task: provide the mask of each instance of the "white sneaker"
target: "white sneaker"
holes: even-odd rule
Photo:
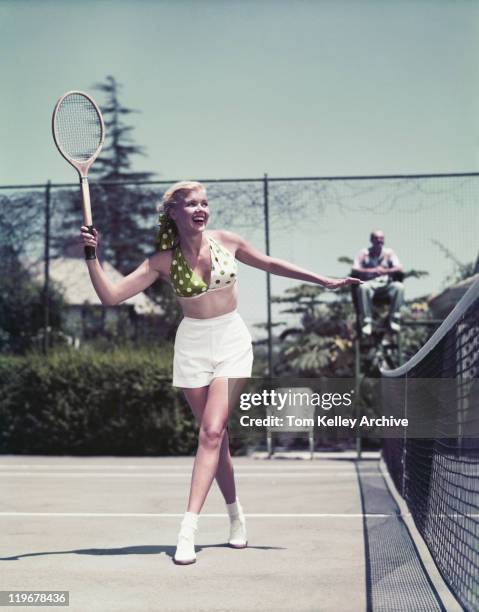
[[[245,517],[238,498],[236,498],[236,501],[231,504],[226,504],[228,513],[230,518],[230,534],[228,543],[231,547],[239,549],[247,547],[247,537]]]
[[[361,331],[363,335],[368,336],[372,334],[372,324],[369,322],[362,326]]]
[[[398,333],[399,332],[401,328],[399,322],[392,320],[389,324],[390,330],[396,333]]]
[[[181,524],[176,551],[173,559],[176,564],[185,565],[195,563],[196,559],[194,540],[197,529],[198,521],[198,515],[194,513],[186,512]]]

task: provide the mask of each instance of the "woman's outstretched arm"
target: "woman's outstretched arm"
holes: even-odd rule
[[[340,279],[335,279],[321,275],[315,273],[280,259],[269,256],[256,249],[240,236],[231,232],[224,232],[226,241],[235,243],[236,250],[235,257],[241,262],[276,275],[300,280],[313,283],[319,284],[329,289],[335,289],[345,285],[361,284],[363,282],[356,278],[348,277]]]
[[[123,278],[118,283],[113,283],[106,275],[97,259],[86,261],[92,283],[97,294],[103,305],[115,305],[141,292],[155,282],[161,274],[161,268],[164,261],[163,253],[157,253],[151,257],[147,259],[131,273]],[[81,232],[82,238],[85,245],[97,247],[98,235],[94,228],[94,236],[90,235],[86,227],[82,225]]]

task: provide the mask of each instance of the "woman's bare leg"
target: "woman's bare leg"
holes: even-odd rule
[[[220,457],[216,477],[217,482],[220,489],[227,504],[235,503],[236,499],[236,491],[233,462],[230,451],[229,434],[226,428],[220,452]],[[235,405],[238,398],[245,385],[247,379],[228,379],[227,388],[230,406],[229,408],[230,412]]]
[[[233,464],[229,446],[229,437],[228,432],[226,429],[223,439],[218,466],[216,474],[216,479],[219,487],[225,500],[225,503],[230,504],[236,500],[236,490]]]
[[[226,426],[229,414],[228,397],[228,380],[224,378],[213,379],[209,387],[184,392],[188,400],[193,399],[192,403],[196,406],[206,399],[200,423],[199,440],[193,470],[188,507],[188,512],[199,514],[218,470],[220,458],[224,461],[225,455],[225,450],[221,453],[224,444],[229,444],[226,434]],[[227,487],[225,493],[230,497],[232,488],[230,479],[235,477],[230,468],[220,470],[220,482]]]
[[[236,492],[233,463],[230,452],[228,431],[226,429],[221,446],[218,466],[215,477],[226,504],[235,502],[236,496]],[[208,387],[200,387],[202,388],[184,389],[184,393],[193,414],[200,427],[208,395]]]

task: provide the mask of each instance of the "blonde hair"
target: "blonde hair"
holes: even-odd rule
[[[199,181],[180,181],[171,186],[163,195],[162,200],[158,206],[158,211],[163,212],[168,215],[172,207],[188,193],[194,190],[201,189],[206,192],[205,188]]]

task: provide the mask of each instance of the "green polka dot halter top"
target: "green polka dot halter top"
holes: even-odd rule
[[[235,283],[237,275],[237,264],[231,252],[225,247],[221,245],[208,235],[207,239],[209,244],[211,268],[210,281],[209,286],[194,272],[186,261],[182,253],[179,245],[177,245],[173,252],[170,274],[171,281],[176,295],[180,297],[192,297],[199,296],[206,292],[229,287]]]

